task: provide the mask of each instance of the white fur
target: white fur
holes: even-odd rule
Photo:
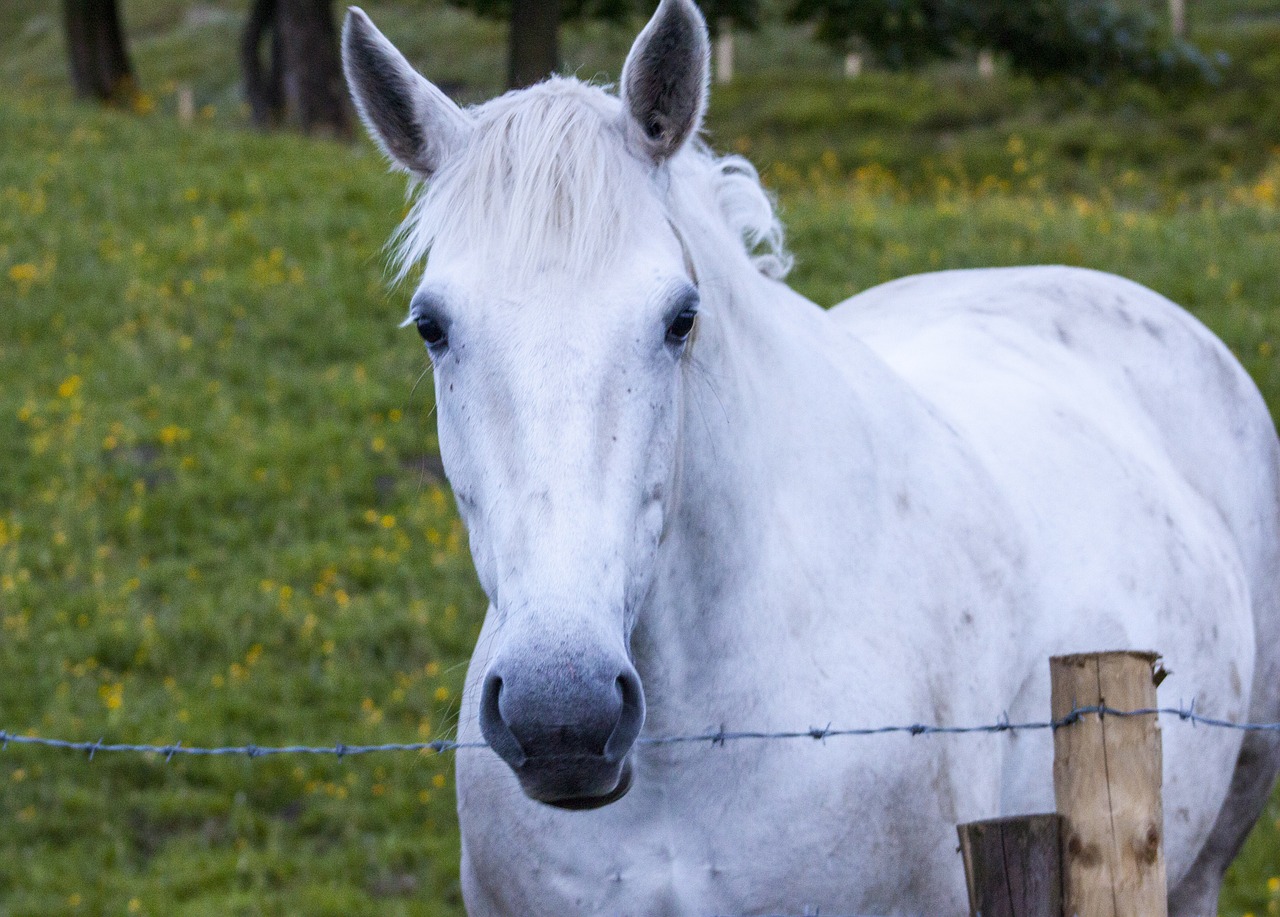
[[[1050,654],[1122,648],[1158,649],[1173,673],[1160,694],[1221,718],[1280,719],[1280,445],[1260,394],[1224,347],[1190,316],[1153,292],[1113,276],[1063,267],[968,271],[904,278],[825,312],[776,281],[787,265],[774,212],[748,165],[688,146],[659,168],[628,152],[618,103],[601,90],[558,79],[474,110],[475,130],[417,201],[398,246],[402,267],[427,259],[420,289],[448,323],[449,343],[434,362],[441,451],[491,604],[467,679],[458,737],[476,741],[479,688],[493,659],[523,658],[553,692],[574,666],[537,666],[601,647],[631,656],[648,700],[646,735],[922,722],[960,724],[1046,717]],[[472,915],[844,913],[961,915],[966,903],[953,826],[963,821],[1052,809],[1051,750],[1047,734],[636,746],[630,794],[595,812],[565,812],[525,798],[511,770],[490,750],[460,750],[457,765],[464,898]],[[1265,798],[1279,758],[1272,738],[1249,738],[1254,777],[1229,794],[1241,734],[1169,724],[1164,731],[1167,859],[1173,917],[1208,917],[1225,864]],[[692,280],[702,292],[697,334],[682,352],[664,338],[673,298]]]
[[[623,114],[619,101],[601,88],[565,78],[553,78],[525,91],[510,93],[469,111],[475,124],[465,144],[454,153],[434,180],[422,186],[396,238],[393,260],[402,278],[424,261],[436,239],[445,234],[458,246],[483,248],[503,273],[524,278],[550,265],[581,277],[606,269],[629,254],[624,234],[646,202],[635,194],[636,182],[645,183],[648,165],[637,160],[622,143]],[[759,271],[781,278],[790,266],[781,225],[751,163],[738,156],[717,157],[699,145],[681,152],[670,174],[672,200],[694,195],[713,197],[728,229],[753,256]]]

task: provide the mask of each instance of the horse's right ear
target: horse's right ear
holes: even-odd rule
[[[342,35],[342,54],[345,76],[355,105],[370,134],[394,164],[422,178],[429,178],[462,142],[471,127],[470,117],[433,84],[417,73],[404,57],[376,27],[361,9],[353,7],[348,10]]]

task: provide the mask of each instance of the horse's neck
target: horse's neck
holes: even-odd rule
[[[643,678],[666,681],[674,697],[718,674],[712,670],[728,654],[750,655],[771,639],[786,640],[788,623],[776,620],[780,590],[789,590],[799,601],[817,604],[822,583],[809,582],[804,567],[819,574],[834,557],[847,570],[876,549],[875,540],[906,489],[911,467],[938,437],[937,426],[912,391],[864,345],[836,325],[826,313],[779,284],[753,278],[734,300],[709,307],[690,356],[680,474],[654,590],[638,625],[633,647]],[[773,582],[782,566],[790,582]]]

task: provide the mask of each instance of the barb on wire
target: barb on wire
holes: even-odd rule
[[[1157,716],[1175,716],[1181,721],[1197,725],[1251,732],[1280,732],[1280,723],[1235,722],[1196,713],[1194,702],[1187,707],[1163,707],[1122,710],[1100,705],[1078,706],[1059,719],[1012,724],[1004,713],[992,724],[957,726],[915,724],[849,728],[813,727],[804,730],[775,732],[719,730],[689,735],[640,737],[636,744],[655,746],[704,743],[720,747],[729,742],[807,739],[824,742],[830,738],[901,734],[912,736],[982,734],[1052,730],[1073,725],[1088,715],[1124,717]],[[187,746],[179,742],[164,745],[150,744],[107,743],[101,738],[95,741],[74,741],[0,730],[0,751],[12,744],[84,752],[90,760],[102,753],[154,754],[163,757],[166,763],[181,755],[197,757],[242,756],[251,760],[279,755],[333,755],[339,759],[376,753],[423,752],[441,753],[487,747],[486,743],[437,740],[428,742],[357,745],[342,743],[324,746],[287,745],[269,746],[254,744],[214,747]]]

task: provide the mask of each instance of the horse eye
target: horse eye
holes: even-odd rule
[[[690,308],[682,311],[674,318],[668,327],[667,332],[668,341],[674,343],[681,343],[685,341],[692,330],[697,314],[696,309]]]
[[[424,316],[416,320],[415,324],[418,332],[429,348],[438,347],[446,342],[446,334],[444,328],[436,319]]]

